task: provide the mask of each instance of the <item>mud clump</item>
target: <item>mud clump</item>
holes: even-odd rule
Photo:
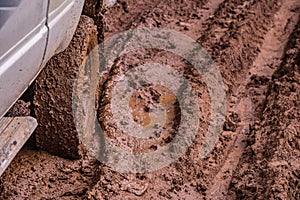
[[[54,156],[42,151],[32,150],[27,150],[23,149],[13,161],[0,179],[0,199],[54,199],[83,199],[87,192],[93,182],[93,178],[96,174],[97,163],[91,158],[84,156],[82,160],[71,161]]]
[[[5,116],[8,117],[25,116],[30,116],[31,111],[30,107],[31,103],[30,102],[26,102],[23,100],[18,100],[13,106],[6,114]]]

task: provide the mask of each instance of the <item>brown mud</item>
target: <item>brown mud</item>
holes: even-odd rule
[[[200,74],[194,71],[187,61],[172,53],[153,49],[139,50],[124,55],[115,62],[112,68],[108,69],[100,81],[100,96],[98,117],[105,134],[119,146],[127,150],[147,152],[153,151],[169,142],[176,133],[177,124],[180,114],[176,97],[168,90],[155,85],[150,85],[137,91],[130,100],[131,115],[135,122],[144,127],[151,123],[149,111],[156,103],[168,109],[166,133],[160,134],[155,138],[144,143],[130,137],[118,129],[111,114],[111,94],[117,79],[127,71],[142,64],[154,62],[170,66],[182,74],[190,83],[195,91],[199,108],[199,128],[194,142],[182,157],[168,166],[153,172],[133,174],[116,172],[107,166],[84,154],[81,159],[74,161],[63,159],[35,149],[23,148],[0,179],[0,199],[183,199],[300,199],[300,129],[299,125],[300,113],[300,66],[299,50],[300,46],[299,22],[300,4],[297,0],[282,1],[278,0],[233,0],[149,1],[119,0],[113,7],[104,9],[101,14],[97,4],[91,4],[91,9],[85,13],[94,18],[99,31],[98,42],[124,31],[140,27],[153,27],[171,29],[187,35],[200,43],[210,55],[221,73],[225,85],[227,110],[226,121],[219,139],[213,151],[203,160],[198,155],[209,125],[210,109],[210,99],[206,84]]]
[[[37,147],[41,149],[49,152],[55,155],[60,155],[66,158],[72,159],[76,159],[80,158],[80,145],[75,123],[73,106],[72,102],[73,98],[81,98],[76,94],[74,94],[74,83],[79,75],[77,75],[85,65],[87,55],[89,50],[89,46],[97,44],[97,39],[96,28],[90,18],[83,16],[81,18],[75,34],[70,44],[66,50],[56,56],[52,57],[38,77],[35,82],[34,97],[33,103],[36,117],[39,123],[35,135]]]

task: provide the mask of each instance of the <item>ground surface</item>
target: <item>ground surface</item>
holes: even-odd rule
[[[99,35],[99,41],[126,30],[141,27],[155,27],[172,29],[184,34],[199,42],[211,56],[220,71],[225,85],[227,113],[222,133],[213,151],[205,159],[200,159],[198,155],[209,124],[210,105],[207,87],[200,74],[195,73],[185,60],[169,52],[150,49],[131,52],[120,58],[101,78],[98,117],[107,135],[120,146],[135,151],[154,151],[169,141],[176,132],[176,125],[178,117],[178,106],[172,92],[156,86],[149,86],[136,92],[132,97],[130,104],[133,120],[143,126],[149,124],[149,115],[146,111],[158,103],[169,110],[167,117],[166,133],[145,144],[133,140],[122,133],[112,120],[110,106],[112,89],[116,83],[116,79],[128,70],[145,63],[154,62],[168,65],[180,72],[189,81],[196,92],[200,111],[198,115],[200,125],[194,142],[186,154],[177,161],[166,167],[150,173],[129,174],[116,172],[87,155],[76,161],[66,160],[32,148],[23,148],[0,179],[0,199],[7,199],[146,199],[300,199],[300,128],[299,124],[300,114],[300,25],[299,21],[300,3],[296,0],[283,1],[277,0],[246,1],[230,0],[178,1],[174,0],[156,1],[119,0],[116,5],[97,17],[103,17],[103,23],[95,20],[96,24],[104,28],[103,36]]]

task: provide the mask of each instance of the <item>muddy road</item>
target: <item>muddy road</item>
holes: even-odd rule
[[[195,133],[195,138],[185,154],[169,165],[154,171],[142,173],[129,173],[117,171],[98,161],[86,152],[81,159],[70,161],[39,150],[29,143],[22,149],[4,174],[0,179],[0,199],[7,199],[192,199],[300,199],[300,49],[300,3],[296,0],[283,1],[279,0],[244,1],[238,0],[193,0],[187,1],[167,0],[163,1],[153,0],[136,1],[130,0],[119,0],[113,7],[99,9],[96,4],[91,4],[88,14],[93,18],[98,31],[98,40],[102,41],[122,32],[142,27],[168,29],[174,30],[195,40],[206,50],[214,62],[222,77],[226,94],[226,119],[216,144],[210,153],[204,159],[199,156],[210,123],[211,109],[211,99],[205,79],[187,60],[171,52],[154,49],[141,49],[126,53],[116,60],[111,67],[106,69],[100,78],[99,97],[97,104],[97,116],[105,135],[118,146],[133,152],[154,152],[174,139],[178,131],[178,125],[181,118],[180,101],[172,91],[154,84],[147,85],[135,91],[129,100],[132,121],[146,128],[154,118],[148,112],[158,104],[167,110],[164,131],[144,142],[131,137],[119,128],[112,114],[113,90],[122,76],[129,71],[139,66],[149,63],[156,63],[169,66],[181,74],[190,84],[194,91],[199,110],[196,114],[199,120],[199,127]]]

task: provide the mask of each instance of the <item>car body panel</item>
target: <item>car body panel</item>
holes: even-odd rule
[[[53,55],[62,51],[66,48],[71,40],[80,17],[84,2],[84,0],[1,0],[0,5],[0,56],[0,118],[2,118],[9,109],[19,98],[34,80],[43,67]]]
[[[77,26],[84,3],[84,0],[51,0],[49,6],[48,19],[49,35],[48,40],[48,44],[45,56],[44,65],[53,55],[63,51],[67,47],[71,40]]]
[[[0,3],[0,28],[4,25],[6,21],[11,15],[17,7],[20,4],[21,0],[1,0]]]
[[[48,0],[22,0],[4,23],[0,30],[0,39],[1,43],[0,48],[0,104],[1,102],[0,111],[0,116],[2,117],[10,107],[20,96],[24,92],[38,72],[43,59],[47,40],[48,30],[46,24]]]

